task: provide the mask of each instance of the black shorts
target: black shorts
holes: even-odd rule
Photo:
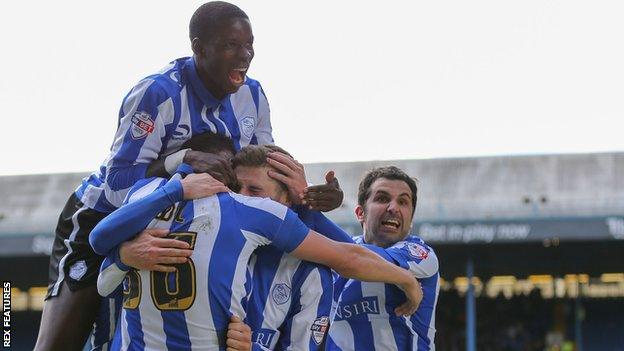
[[[73,193],[68,200],[59,218],[54,242],[50,259],[48,292],[46,299],[57,295],[64,280],[72,292],[90,286],[95,286],[103,257],[96,254],[89,244],[89,235],[92,230],[107,214],[96,211],[87,207],[76,197]]]

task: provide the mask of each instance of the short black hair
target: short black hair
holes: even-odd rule
[[[382,178],[393,180],[400,180],[405,182],[409,187],[412,193],[412,208],[414,213],[417,201],[417,189],[416,180],[408,175],[400,169],[394,166],[387,166],[385,167],[379,167],[373,169],[367,173],[359,184],[358,193],[358,205],[363,207],[370,194],[370,187],[377,179]]]
[[[236,152],[232,139],[223,135],[210,132],[207,132],[195,135],[184,143],[180,149],[190,149],[192,150],[215,154],[223,151],[230,152],[233,156]]]
[[[191,41],[196,37],[208,41],[216,29],[224,20],[228,20],[234,18],[238,18],[249,19],[246,13],[241,9],[235,5],[221,1],[211,1],[200,6],[194,13],[191,18],[189,25],[189,37]]]

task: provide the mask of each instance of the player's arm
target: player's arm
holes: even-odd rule
[[[115,250],[104,259],[101,265],[97,281],[97,288],[98,292],[101,296],[108,297],[115,294],[120,287],[126,274],[131,268],[119,263],[118,252]]]
[[[162,148],[162,140],[168,136],[165,126],[174,116],[165,116],[163,111],[169,111],[174,108],[165,108],[167,104],[171,104],[168,94],[158,83],[148,78],[138,83],[124,99],[119,112],[119,123],[111,149],[112,157],[108,160],[107,165],[105,193],[108,199],[114,203],[121,203],[123,194],[118,194],[117,191],[129,188],[138,180],[146,177],[146,173],[149,163],[157,158]]]
[[[216,179],[225,184],[235,184],[236,178],[229,160],[220,155],[187,149],[183,149],[165,157],[157,159],[150,163],[147,169],[146,176],[151,177],[151,176],[166,177],[166,178],[175,173],[176,169],[183,163],[190,165],[195,173],[208,173]]]
[[[304,219],[304,221],[309,227],[311,229],[323,235],[332,240],[345,243],[354,243],[353,238],[341,228],[328,218],[318,211],[312,210],[305,210],[305,209],[301,211],[307,211],[310,218],[310,223],[307,223]]]
[[[270,110],[267,98],[262,88],[259,85],[258,90],[258,107],[257,105],[258,113],[258,119],[251,142],[251,144],[261,145],[268,144],[273,144],[274,142],[272,134],[272,128],[270,118]]]
[[[95,252],[101,255],[107,255],[111,249],[125,241],[129,240],[145,228],[156,215],[167,208],[184,199],[192,199],[209,196],[228,190],[223,184],[215,180],[209,174],[192,174],[181,180],[173,179],[150,194],[136,201],[131,202],[118,209],[105,218],[94,228],[89,237],[89,241]]]
[[[419,284],[408,271],[385,260],[373,251],[355,244],[341,243],[331,240],[311,230],[303,241],[291,254],[297,258],[325,265],[333,269],[343,277],[365,281],[382,282],[396,285],[406,293],[408,301],[394,310],[397,315],[406,315],[413,314],[422,300],[422,291]]]
[[[269,199],[263,199],[242,197],[239,201],[246,206],[241,206],[239,216],[242,221],[241,226],[252,233],[258,233],[266,239],[256,238],[261,244],[271,244],[280,249],[287,252],[300,259],[325,265],[333,269],[338,273],[348,278],[366,281],[382,282],[396,285],[404,291],[408,300],[402,305],[395,309],[395,314],[408,315],[413,313],[422,299],[422,292],[419,284],[409,272],[388,262],[372,251],[354,244],[340,243],[329,239],[309,229],[297,216],[294,212]],[[254,208],[264,211],[252,210]],[[254,216],[245,215],[248,213]]]

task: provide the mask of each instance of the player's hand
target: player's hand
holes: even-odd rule
[[[232,315],[228,326],[227,339],[226,343],[227,347],[226,351],[250,351],[252,346],[251,339],[251,335],[252,335],[250,327],[243,322],[238,316]]]
[[[301,204],[303,191],[307,186],[304,167],[297,161],[291,157],[280,152],[272,152],[268,154],[267,163],[278,170],[278,172],[271,170],[268,171],[268,175],[272,178],[283,183],[287,186],[289,193],[289,198],[292,204]]]
[[[191,150],[186,152],[183,162],[189,164],[196,173],[208,173],[218,180],[227,185],[236,184],[236,177],[232,169],[230,160],[222,156],[215,154]]]
[[[408,283],[398,286],[405,294],[407,298],[407,301],[401,305],[397,307],[394,311],[397,316],[407,316],[411,315],[415,313],[423,298],[423,294],[422,289],[420,283],[416,279],[412,277]]]
[[[338,180],[335,176],[334,171],[330,171],[325,174],[326,184],[307,187],[303,192],[302,198],[302,204],[307,205],[314,210],[326,212],[338,208],[342,203],[344,196],[343,192],[340,187]]]
[[[228,192],[229,190],[223,183],[217,180],[207,173],[197,173],[193,174],[190,174],[181,180],[185,200],[201,198],[211,196],[220,192]]]
[[[120,256],[122,263],[140,270],[145,270],[167,272],[175,272],[176,268],[170,265],[185,263],[193,252],[188,243],[175,239],[169,238],[165,238],[169,232],[164,229],[146,229],[138,235],[132,240],[122,243],[120,249]]]

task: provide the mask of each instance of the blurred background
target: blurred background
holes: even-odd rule
[[[354,212],[358,182],[366,171],[376,166],[394,164],[418,179],[419,193],[413,229],[434,247],[439,258],[442,281],[436,316],[436,344],[438,350],[466,350],[466,341],[474,338],[477,350],[568,350],[607,351],[624,350],[624,249],[624,153],[590,153],[584,154],[458,158],[340,163],[306,164],[309,181],[320,183],[326,170],[335,169],[346,195],[342,208],[329,213],[330,217],[353,234],[361,234]],[[85,173],[0,177],[0,264],[3,268],[2,277],[13,282],[14,349],[26,350],[34,345],[47,282],[48,257],[53,239],[52,230],[64,201]]]

